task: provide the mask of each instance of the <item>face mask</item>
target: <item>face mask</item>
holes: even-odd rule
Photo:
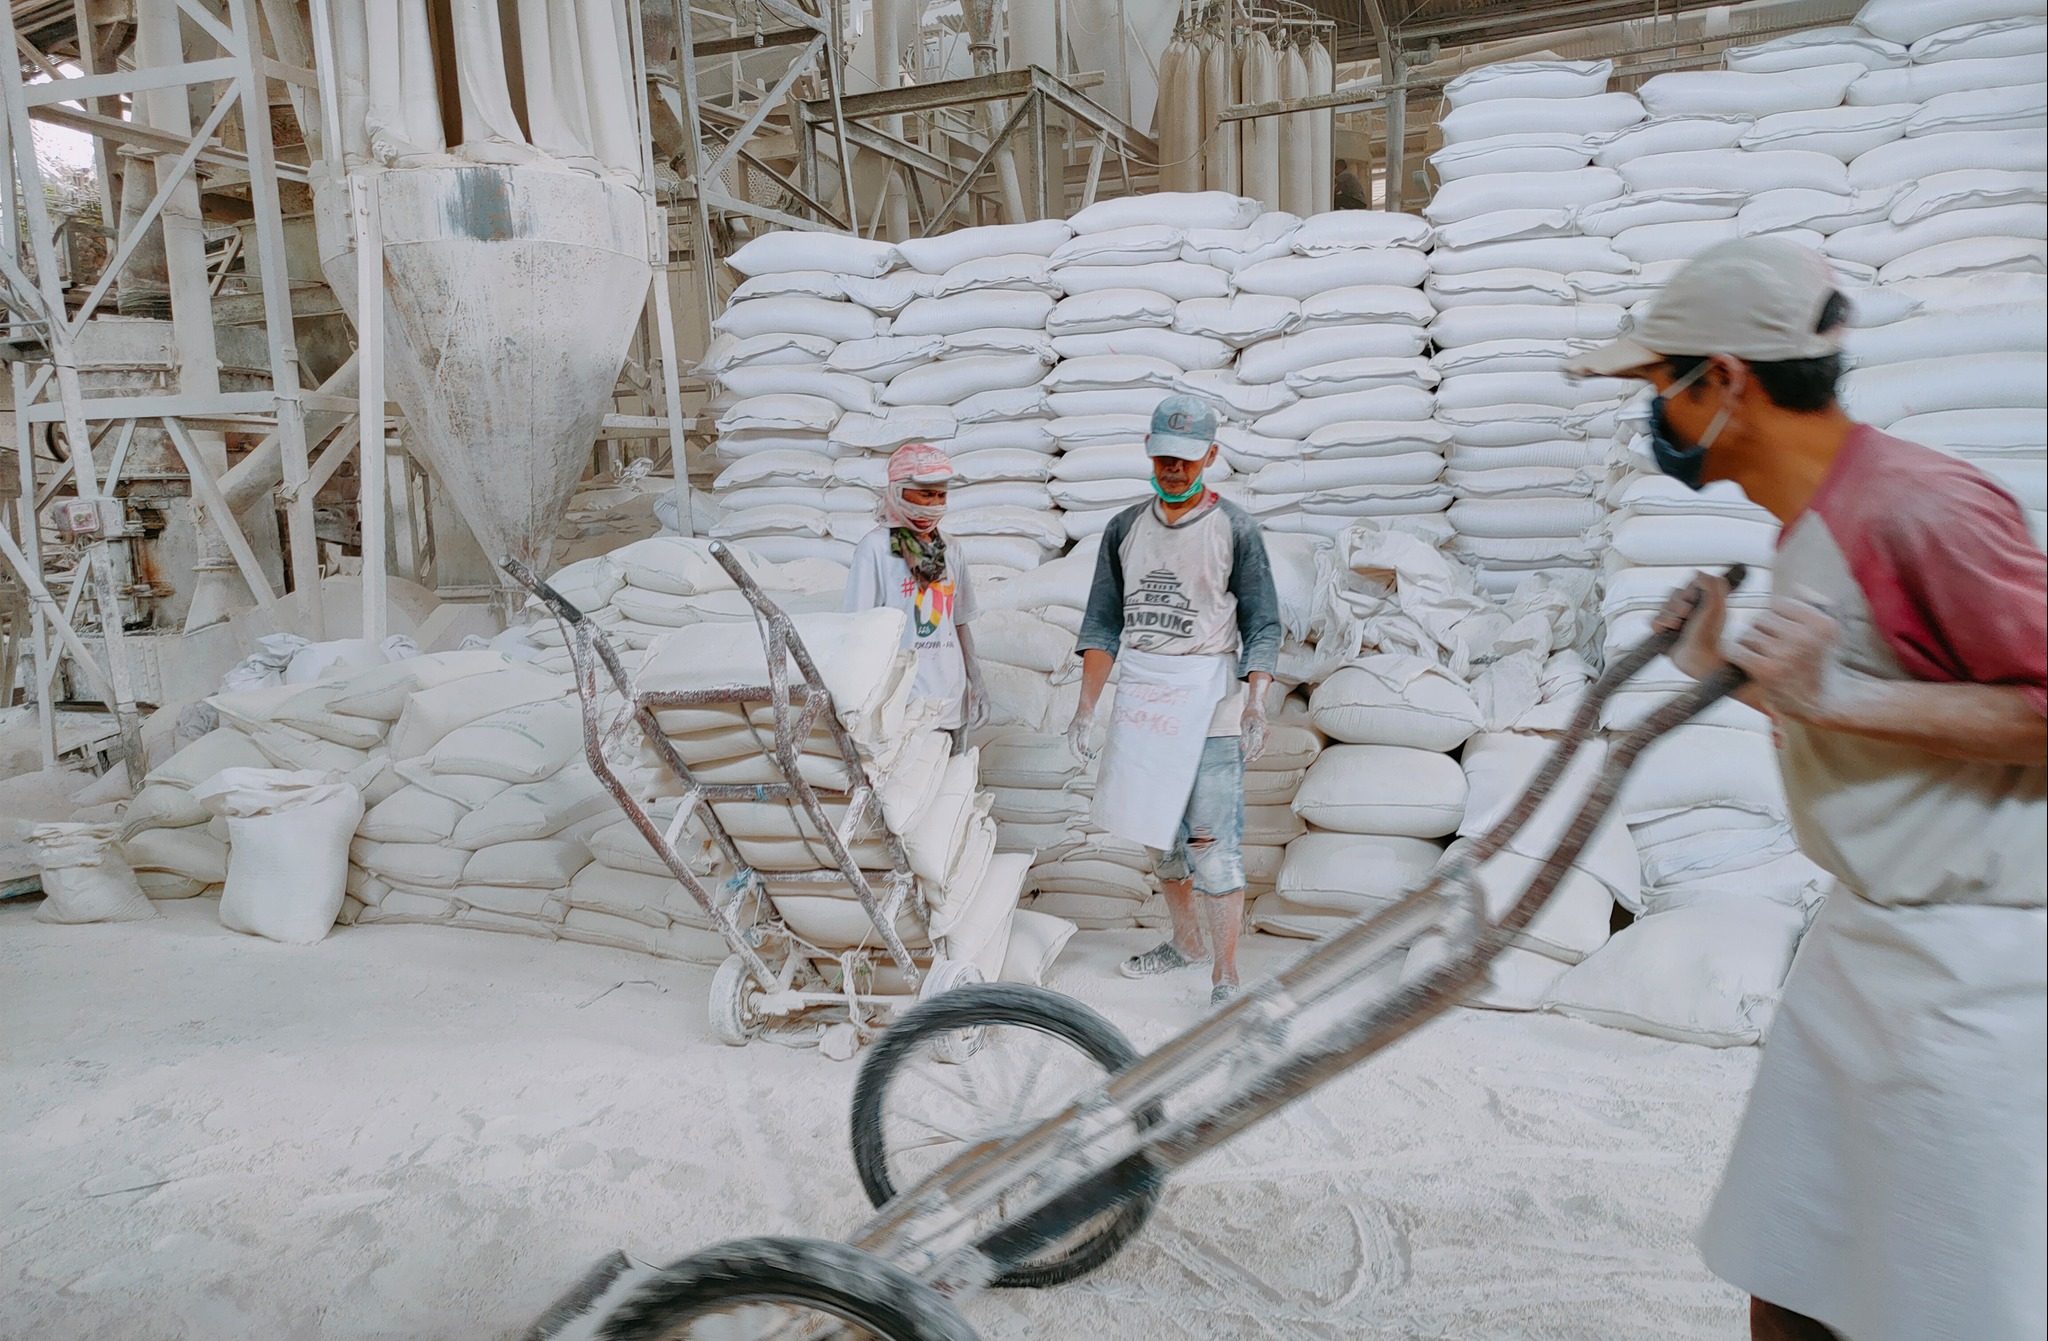
[[[1667,393],[1654,397],[1650,403],[1649,434],[1652,455],[1660,471],[1696,491],[1704,487],[1703,471],[1706,453],[1725,426],[1731,412],[1724,406],[1719,410],[1697,444],[1685,444],[1670,427],[1665,411],[1668,400],[1700,379],[1709,365],[1704,362],[1672,385]]]
[[[934,531],[943,519],[946,510],[944,505],[911,504],[903,497],[904,489],[901,485],[891,487],[884,497],[881,510],[882,520],[892,527],[903,528],[925,533]]]
[[[1184,492],[1177,494],[1170,493],[1159,483],[1156,474],[1150,483],[1157,498],[1166,503],[1176,505],[1187,502],[1198,497],[1206,487],[1202,475],[1198,473],[1190,487]]]

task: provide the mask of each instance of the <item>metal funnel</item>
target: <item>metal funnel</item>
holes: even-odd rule
[[[383,235],[387,386],[406,417],[409,447],[428,464],[493,562],[509,555],[544,573],[569,500],[585,468],[647,295],[651,274],[646,198],[632,186],[552,167],[444,163],[376,170]],[[343,306],[355,317],[356,262],[345,183],[332,179],[315,192],[322,268]]]

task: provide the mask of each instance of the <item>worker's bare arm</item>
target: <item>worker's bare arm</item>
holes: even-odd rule
[[[1082,711],[1092,713],[1109,678],[1114,662],[1114,657],[1110,652],[1089,648],[1082,653],[1082,674],[1079,705]]]
[[[1839,626],[1828,614],[1805,602],[1779,597],[1729,651],[1729,660],[1749,675],[1768,712],[1823,729],[1909,745],[1949,758],[2000,764],[2040,764],[2048,753],[2048,727],[2035,696],[2022,686],[1876,678],[1845,666],[1837,653]]]
[[[2013,686],[1883,680],[1844,671],[1850,683],[1833,696],[1820,715],[1805,719],[1822,728],[1913,746],[1944,757],[1997,764],[2041,765],[2048,756],[2048,721],[2025,689]]]

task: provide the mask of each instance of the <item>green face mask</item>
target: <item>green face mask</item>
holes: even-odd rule
[[[1193,484],[1185,492],[1178,494],[1169,493],[1161,486],[1155,476],[1151,483],[1156,496],[1164,502],[1176,505],[1187,502],[1199,496],[1205,488],[1205,483],[1199,475]]]

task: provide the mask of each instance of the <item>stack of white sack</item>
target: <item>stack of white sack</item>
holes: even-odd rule
[[[984,453],[957,479],[945,528],[976,561],[1028,569],[1066,542],[1044,485],[1052,447],[1041,380],[1056,357],[1046,334],[1046,320],[1060,294],[1048,259],[1072,234],[1066,222],[1054,221],[967,229],[902,244],[899,250],[912,269],[903,275],[916,294],[895,313],[887,335],[838,350],[833,367],[875,387],[875,409],[843,420],[834,441],[864,455],[844,462],[836,478],[852,507],[854,489],[866,491],[867,513],[845,518],[842,529],[855,540],[874,524],[874,506],[885,483],[884,457],[905,442],[922,441],[965,454]]]
[[[833,460],[898,445],[880,442],[889,423],[876,381],[832,365],[842,345],[862,349],[889,333],[892,318],[932,286],[932,278],[903,268],[903,257],[892,245],[845,235],[773,231],[751,240],[727,260],[745,278],[713,325],[715,339],[697,369],[715,384],[704,412],[716,418],[715,458],[728,465],[773,452],[777,462],[799,456]],[[716,539],[743,539],[773,560],[825,557],[845,561],[873,514],[873,502],[833,488],[834,480],[795,479],[774,484],[774,474],[737,482],[722,474],[713,485],[721,515],[709,533]]]
[[[1224,302],[1230,292],[1231,270],[1293,228],[1292,215],[1261,215],[1256,201],[1222,192],[1166,192],[1102,202],[1081,211],[1070,220],[1074,235],[1052,254],[1052,277],[1064,295],[1045,320],[1045,331],[1059,360],[1042,382],[1059,459],[1052,465],[1051,496],[1064,515],[1065,535],[1077,541],[1098,534],[1119,509],[1150,496],[1150,468],[1142,446],[1153,410],[1186,376],[1219,375],[1229,368],[1237,347],[1220,332],[1180,328],[1175,319],[1184,305],[1194,311]],[[1212,484],[1229,478],[1232,470],[1222,462],[1209,473]]]
[[[1642,120],[1643,106],[1633,94],[1606,91],[1611,61],[1525,61],[1480,67],[1446,85],[1445,147],[1430,159],[1443,183],[1424,212],[1436,229],[1427,292],[1437,314],[1430,328],[1438,377],[1436,424],[1450,440],[1444,481],[1452,491],[1450,551],[1479,569],[1484,588],[1504,594],[1530,572],[1590,567],[1595,555],[1587,534],[1601,516],[1594,494],[1597,465],[1622,388],[1613,382],[1573,382],[1557,370],[1569,353],[1619,333],[1636,292],[1636,262],[1614,243],[1612,220],[1634,218],[1618,208],[1628,186],[1613,164],[1593,161],[1601,146]]]
[[[650,458],[637,458],[615,473],[608,471],[581,484],[572,497],[563,521],[554,557],[555,565],[566,565],[590,559],[665,530],[678,531],[673,476],[655,473]],[[715,525],[721,514],[716,502],[700,490],[691,497],[692,529],[701,533]]]
[[[1268,532],[1333,537],[1362,517],[1403,516],[1440,518],[1451,497],[1442,482],[1444,436],[1431,421],[1438,377],[1422,354],[1434,309],[1421,287],[1428,274],[1429,226],[1413,216],[1355,210],[1326,213],[1303,220],[1285,238],[1286,253],[1240,265],[1233,272],[1231,297],[1220,304],[1188,306],[1177,319],[1185,326],[1219,332],[1241,344],[1234,368],[1185,377],[1178,388],[1213,399],[1231,422],[1219,435],[1225,458],[1250,480],[1239,496]]]
[[[642,650],[676,629],[704,622],[753,623],[752,607],[711,554],[706,540],[661,534],[558,570],[547,579],[557,592],[591,619],[617,646]],[[799,558],[780,563],[762,557],[755,542],[737,541],[730,547],[774,603],[791,614],[839,610],[846,580],[846,566],[828,559]],[[542,669],[567,674],[572,664],[560,626],[535,597],[526,607],[534,622],[522,630],[525,640],[541,649],[531,662]],[[827,464],[823,458],[809,457],[806,462]]]
[[[1294,802],[1311,831],[1291,848],[1276,891],[1256,908],[1254,926],[1283,934],[1322,935],[1352,916],[1392,901],[1424,879],[1443,856],[1445,838],[1480,831],[1494,820],[1493,791],[1479,791],[1489,810],[1474,811],[1459,752],[1477,732],[1561,725],[1587,678],[1584,662],[1570,647],[1580,636],[1580,594],[1533,578],[1504,605],[1478,590],[1472,573],[1418,536],[1363,523],[1341,539],[1339,597],[1354,619],[1358,646],[1350,663],[1317,686],[1310,701],[1314,725],[1333,742],[1313,768]],[[1475,1003],[1527,1009],[1564,964],[1594,945],[1585,890],[1608,885],[1582,871],[1599,857],[1590,854],[1573,874],[1572,911],[1546,915],[1504,959],[1506,977]],[[1521,878],[1520,857],[1509,854],[1487,866],[1489,886]],[[1597,932],[1604,938],[1608,902],[1602,897]],[[1514,967],[1532,956],[1542,973]]]
[[[1950,453],[1977,466],[2010,492],[2027,511],[2037,542],[2048,532],[2048,289],[2048,278],[2032,273],[1997,273],[1902,282],[1889,287],[1918,303],[1918,313],[1888,324],[1851,330],[1845,352],[1851,371],[1843,378],[1843,397],[1850,414],[1896,435]],[[2048,206],[2031,205],[2037,215],[2048,215]]]
[[[952,754],[949,734],[930,728],[932,706],[911,697],[915,659],[900,649],[904,617],[898,610],[795,615],[796,630],[823,677],[842,725],[878,796],[848,849],[878,897],[886,899],[899,848],[914,880],[896,927],[913,950],[929,953],[936,941],[947,959],[973,960],[990,981],[1002,976],[1029,858],[998,856],[989,797],[979,790],[977,750]],[[803,944],[828,957],[882,942],[854,893],[840,883],[795,879],[802,873],[836,869],[822,834],[794,801],[719,801],[711,807],[749,869],[758,874],[775,914]],[[770,784],[783,780],[773,754],[774,712],[762,701],[666,709],[655,714],[664,735],[700,782]],[[715,622],[677,633],[651,647],[636,679],[642,693],[769,683],[765,645],[753,626]],[[844,823],[853,782],[830,725],[822,724],[797,745],[800,773],[819,792],[834,831]],[[678,793],[683,783],[654,765],[644,786],[653,795]],[[714,880],[736,877],[705,852],[701,858]],[[631,835],[612,831],[620,848]]]

